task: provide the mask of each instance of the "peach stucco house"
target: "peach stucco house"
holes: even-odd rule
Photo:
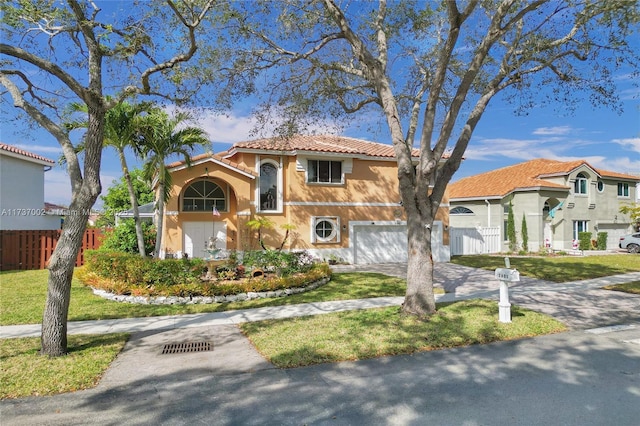
[[[168,165],[172,178],[172,196],[166,207],[162,253],[185,253],[191,257],[207,257],[211,240],[217,249],[244,251],[258,247],[254,231],[249,230],[246,223],[257,216],[269,218],[276,226],[264,233],[267,246],[276,247],[282,242],[285,232],[281,225],[292,225],[294,229],[285,245],[284,250],[305,250],[320,258],[338,257],[349,263],[382,263],[407,261],[406,222],[398,190],[396,161],[392,146],[352,138],[333,136],[297,136],[289,139],[263,139],[237,143],[228,151],[216,154],[203,154],[193,158],[189,168],[183,161]],[[434,261],[449,261],[448,236],[448,202],[445,198],[433,228]]]

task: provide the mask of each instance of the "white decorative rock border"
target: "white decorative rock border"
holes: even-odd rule
[[[192,304],[206,304],[232,302],[257,299],[261,299],[283,297],[316,289],[330,281],[330,277],[325,277],[304,287],[297,287],[264,292],[249,292],[223,296],[194,296],[190,297],[164,296],[141,296],[117,295],[100,289],[92,288],[94,294],[106,299],[114,301],[135,304],[157,305]]]

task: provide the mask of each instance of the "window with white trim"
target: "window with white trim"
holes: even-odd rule
[[[311,237],[312,243],[340,243],[340,222],[339,217],[312,217],[312,235]]]
[[[328,183],[339,184],[343,183],[343,176],[342,163],[341,161],[319,160],[315,160],[309,159],[307,165],[307,183]]]
[[[629,196],[629,184],[627,183],[618,183],[617,186],[618,187],[617,192],[618,197],[623,197],[628,198]]]
[[[226,198],[224,190],[217,184],[209,180],[199,180],[190,184],[184,191],[182,199],[182,211],[189,212],[211,212],[215,209],[219,211],[227,211],[226,202]]]
[[[461,206],[457,206],[450,210],[450,214],[454,215],[458,215],[469,214],[471,215],[475,213],[470,209],[466,207]]]
[[[598,180],[597,183],[597,189],[599,193],[602,193],[604,190],[604,186],[605,188],[604,182],[602,180]]]
[[[587,176],[583,173],[578,173],[574,182],[573,188],[574,190],[574,194],[579,194],[586,195],[587,193],[588,183]]]
[[[259,211],[277,211],[279,207],[278,204],[278,167],[270,162],[265,162],[260,165],[259,188],[260,188],[259,199],[260,199],[259,206]]]
[[[573,239],[577,241],[580,232],[588,232],[588,221],[584,220],[576,220],[578,221],[573,221]]]

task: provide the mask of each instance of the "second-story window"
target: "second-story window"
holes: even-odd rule
[[[307,183],[342,183],[343,180],[342,175],[342,161],[314,160],[308,160],[307,179]]]
[[[260,190],[260,202],[259,211],[267,211],[278,210],[278,169],[274,164],[266,162],[260,165],[260,178],[259,182]]]
[[[578,173],[578,174],[574,183],[574,193],[577,194],[587,194],[588,182],[587,177],[582,173]]]
[[[629,184],[627,183],[618,183],[617,185],[618,189],[617,191],[618,197],[629,197]]]

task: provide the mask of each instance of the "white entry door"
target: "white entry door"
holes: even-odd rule
[[[215,247],[219,249],[226,249],[226,242],[227,232],[226,223],[222,221],[212,222],[183,222],[183,245],[184,251],[190,258],[194,257],[203,258],[208,256],[207,250],[210,238],[216,238]]]

